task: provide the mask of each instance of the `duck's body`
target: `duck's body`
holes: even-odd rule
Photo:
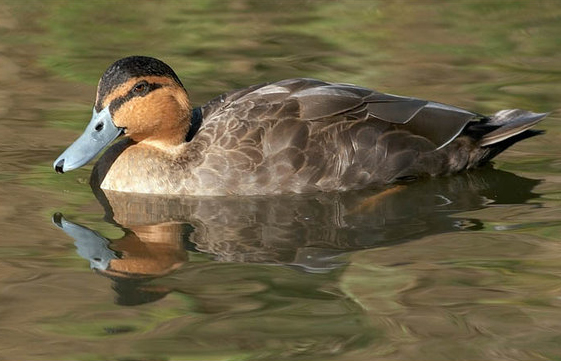
[[[118,61],[109,68],[101,79],[93,118],[83,137],[90,131],[94,137],[107,129],[111,134],[96,145],[94,156],[102,142],[109,142],[123,131],[129,136],[111,147],[98,161],[92,174],[92,183],[106,189],[126,192],[193,195],[260,194],[344,190],[355,189],[428,175],[444,175],[475,167],[485,162],[515,142],[530,135],[528,129],[546,115],[517,110],[501,111],[490,118],[455,107],[413,98],[394,96],[347,84],[333,84],[311,79],[292,79],[270,84],[263,84],[221,95],[203,106],[192,110],[181,82],[168,66],[156,59],[144,57],[129,57]],[[82,157],[67,167],[65,163],[74,155],[73,147],[83,152],[79,146],[73,145],[54,162],[58,172],[73,169],[92,158]]]

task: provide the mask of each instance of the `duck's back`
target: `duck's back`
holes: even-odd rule
[[[492,147],[480,148],[478,144],[484,135],[499,126],[492,126],[492,119],[459,108],[418,99],[385,94],[352,85],[328,83],[312,79],[291,79],[269,84],[263,84],[221,95],[202,107],[202,126],[193,141],[193,148],[202,150],[200,162],[191,171],[197,191],[202,194],[263,194],[357,189],[373,184],[384,184],[425,175],[440,175],[475,166],[488,159]],[[485,131],[466,132],[474,124]]]

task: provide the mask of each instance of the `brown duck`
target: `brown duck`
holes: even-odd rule
[[[120,135],[124,138],[110,147],[97,162],[92,173],[91,183],[104,189],[126,192],[192,195],[248,195],[351,190],[421,177],[445,175],[476,167],[486,162],[517,141],[539,133],[529,129],[547,115],[520,110],[502,110],[491,116],[485,116],[449,105],[413,98],[386,94],[349,84],[330,83],[312,79],[291,79],[253,86],[221,95],[200,107],[192,108],[188,95],[179,78],[167,64],[155,58],[140,56],[131,56],[117,61],[107,69],[100,80],[92,118],[85,131],[54,163],[55,170],[61,173],[83,166]]]

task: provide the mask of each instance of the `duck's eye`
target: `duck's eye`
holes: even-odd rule
[[[142,81],[136,84],[135,84],[132,90],[132,93],[135,95],[142,95],[146,93],[148,89],[148,84],[146,81]]]

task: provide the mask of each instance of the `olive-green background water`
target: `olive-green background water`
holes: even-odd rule
[[[561,1],[248,1],[0,1],[0,360],[506,360],[561,360],[561,18]],[[89,119],[99,77],[114,60],[133,54],[156,56],[175,68],[196,105],[230,89],[291,77],[311,77],[372,87],[382,91],[440,101],[484,113],[516,107],[552,114],[538,126],[547,132],[518,144],[496,159],[493,168],[445,179],[424,181],[379,195],[376,191],[288,197],[182,200],[111,199],[115,217],[107,216],[87,183],[91,166],[62,175],[54,174],[50,163],[77,137]],[[133,235],[168,245],[179,236],[181,247],[138,251],[142,268],[170,266],[159,274],[130,280],[90,270],[90,261],[77,253],[78,244],[51,222],[55,212],[112,240]],[[113,241],[112,249],[124,248],[124,258],[133,253],[124,242]]]

